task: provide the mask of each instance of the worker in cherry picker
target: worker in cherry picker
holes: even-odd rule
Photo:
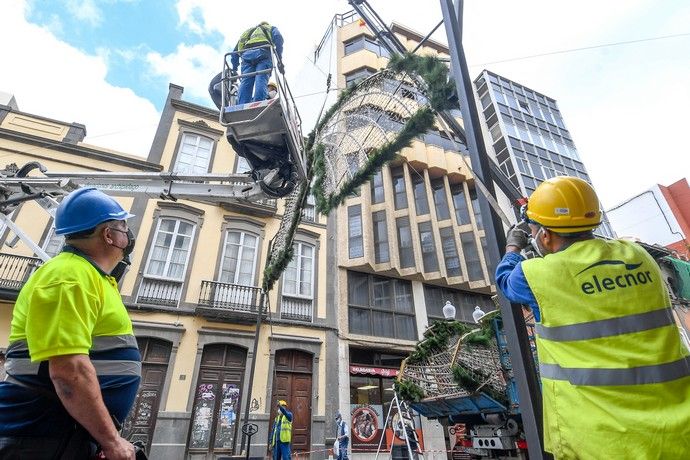
[[[592,233],[600,224],[602,215],[597,195],[588,183],[578,178],[562,176],[543,181],[531,195],[520,223],[509,230],[505,255],[496,270],[497,286],[509,300],[531,306],[536,320],[536,336],[543,401],[544,448],[558,459],[690,459],[690,357],[682,342],[672,313],[671,304],[659,267],[651,256],[637,244],[629,241],[597,239]],[[520,252],[528,246],[530,236],[535,250],[541,256],[524,260]]]
[[[270,50],[266,45],[270,45],[275,49],[277,56],[277,63],[279,72],[284,73],[284,68],[282,62],[282,56],[284,40],[278,29],[264,21],[259,24],[244,31],[238,40],[231,58],[232,71],[237,72],[241,56],[241,74],[243,75],[268,69],[269,72],[239,78],[240,82],[238,98],[238,104],[261,101],[266,99],[268,88],[267,86],[273,65]]]
[[[267,86],[268,92],[267,90],[267,95],[266,99],[273,99],[277,97],[278,93],[278,89],[277,85],[274,81],[270,81]]]

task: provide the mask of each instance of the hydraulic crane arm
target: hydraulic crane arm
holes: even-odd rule
[[[37,163],[30,163],[19,169],[12,165],[0,172],[0,222],[5,224],[44,261],[48,259],[47,254],[20,228],[8,216],[21,204],[28,201],[34,201],[54,218],[58,203],[57,199],[81,187],[94,187],[108,194],[120,196],[142,197],[174,201],[181,199],[217,204],[224,203],[239,203],[256,202],[266,198],[260,187],[248,176],[241,174],[182,174],[171,172],[133,172],[129,173],[113,172],[48,172],[45,167]],[[43,175],[30,176],[26,174],[37,168]]]
[[[239,201],[257,201],[264,198],[263,194],[248,176],[239,174],[235,175],[213,174],[185,175],[165,172],[159,173],[122,173],[96,172],[82,173],[46,172],[44,177],[0,177],[0,210],[4,213],[11,212],[20,202],[35,199],[38,195],[49,196],[62,196],[80,187],[94,187],[106,193],[121,196],[140,196],[170,200],[184,199],[216,203]]]

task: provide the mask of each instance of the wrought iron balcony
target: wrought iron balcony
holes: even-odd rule
[[[0,289],[6,289],[19,291],[23,286],[35,269],[42,264],[42,260],[38,258],[10,254],[0,253]]]
[[[180,299],[183,283],[182,281],[156,279],[143,277],[135,302],[143,304],[177,307]]]
[[[281,308],[280,310],[282,319],[287,319],[310,322],[312,321],[313,313],[313,303],[312,299],[307,299],[283,296],[281,302]]]
[[[216,319],[223,319],[237,321],[255,321],[257,313],[261,310],[264,315],[266,314],[265,305],[261,305],[262,299],[260,288],[213,281],[206,281],[205,279],[202,283],[199,301],[196,309],[197,313],[203,316]]]

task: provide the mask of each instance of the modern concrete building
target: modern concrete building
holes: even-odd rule
[[[504,173],[518,190],[527,198],[543,180],[560,175],[566,175],[579,177],[591,183],[587,170],[581,160],[555,100],[518,83],[484,69],[474,82],[474,86],[488,153],[492,155]],[[615,237],[615,235],[605,214],[602,224],[595,232],[605,237]]]
[[[393,396],[393,383],[402,362],[431,322],[443,318],[442,308],[447,300],[456,306],[458,319],[471,323],[475,305],[492,310],[490,297],[494,290],[485,257],[485,237],[477,202],[477,192],[472,175],[452,140],[434,129],[401,151],[397,160],[393,161],[328,217],[328,303],[337,314],[338,348],[327,347],[327,361],[338,363],[337,372],[327,374],[328,402],[326,412],[329,419],[338,410],[350,420],[352,458],[373,458],[381,439],[384,451],[404,442],[385,423]],[[335,16],[316,52],[315,67],[332,75],[339,88],[345,88],[385,67],[389,55],[362,21],[353,12]],[[422,419],[415,425],[425,450],[447,450],[444,430],[438,422]],[[424,36],[394,22],[391,30],[411,51]],[[447,47],[429,40],[420,52],[447,57]]]
[[[263,457],[267,451],[268,432],[277,398],[287,400],[295,415],[293,445],[297,451],[324,451],[327,373],[326,342],[336,338],[334,309],[326,305],[326,222],[310,208],[305,210],[295,241],[295,256],[275,288],[267,296],[267,310],[260,331],[256,331],[262,277],[271,239],[277,231],[283,211],[282,201],[266,200],[254,204],[231,201],[218,205],[192,201],[164,201],[126,193],[117,200],[135,216],[129,223],[138,239],[131,267],[121,283],[121,293],[132,317],[143,360],[143,379],[134,408],[124,425],[125,436],[146,442],[151,458],[181,459],[185,458],[212,459],[240,454],[244,447],[239,429],[246,407],[260,431],[252,437],[251,457]],[[174,171],[198,174],[240,172],[247,166],[228,145],[216,111],[182,100],[182,87],[171,85],[153,144],[145,160],[83,143],[85,127],[18,111],[15,105],[0,105],[0,154],[6,164],[39,161],[51,171]],[[24,282],[41,261],[21,243],[15,245],[14,236],[4,227],[0,235],[0,348],[6,348],[13,303]],[[53,233],[52,220],[35,202],[26,202],[11,218],[50,254],[58,253],[63,241]],[[254,365],[256,370],[253,386],[249,387],[249,374]],[[257,355],[252,353],[258,339]]]
[[[656,244],[664,246],[672,251],[676,257],[688,260],[690,256],[690,190],[687,179],[683,178],[668,186],[657,184],[651,188],[607,210],[607,214],[620,236],[635,238],[650,244]]]

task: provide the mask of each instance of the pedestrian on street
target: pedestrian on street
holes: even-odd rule
[[[121,298],[116,280],[111,274],[120,261],[127,258],[134,246],[134,236],[126,224],[131,215],[112,198],[93,188],[81,188],[64,197],[56,212],[54,233],[66,236],[63,251],[35,271],[21,290],[14,306],[5,366],[7,374],[6,380],[0,383],[0,459],[88,459],[95,453],[97,443],[108,460],[135,460],[134,446],[119,435],[114,419],[122,423],[132,408],[140,381],[141,361],[130,318]]]
[[[250,28],[243,32],[235,47],[234,52],[231,57],[231,65],[234,72],[238,69],[240,57],[242,61],[241,68],[241,75],[238,99],[238,104],[261,101],[266,100],[268,90],[267,86],[273,65],[270,48],[265,45],[270,45],[276,50],[278,71],[284,74],[284,68],[282,62],[282,57],[284,40],[278,29],[264,20],[258,25]],[[268,69],[268,72],[250,76],[243,75]]]
[[[348,455],[349,435],[348,426],[345,421],[343,421],[341,414],[338,412],[336,415],[335,419],[337,431],[336,432],[336,439],[338,443],[338,460],[348,460]]]
[[[600,225],[602,217],[598,197],[590,184],[578,178],[563,176],[543,181],[529,198],[523,221],[509,230],[505,255],[496,270],[497,287],[509,300],[532,307],[536,322],[536,336],[543,400],[544,448],[558,459],[672,459],[690,458],[690,360],[680,338],[672,313],[670,300],[658,265],[644,249],[632,241],[596,239],[592,232]],[[523,260],[520,251],[528,245],[528,236],[533,238],[539,257]]]
[[[287,402],[280,399],[277,403],[278,413],[275,419],[270,442],[270,447],[273,451],[273,460],[290,460],[291,456],[291,441],[293,414],[287,409]]]

